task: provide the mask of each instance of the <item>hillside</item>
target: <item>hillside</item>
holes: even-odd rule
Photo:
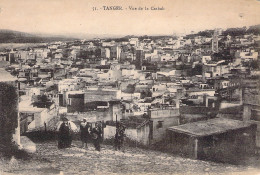
[[[239,166],[189,159],[183,158],[160,152],[138,148],[126,147],[125,152],[114,151],[112,146],[106,145],[102,145],[101,152],[95,151],[92,144],[89,144],[89,149],[87,150],[79,148],[81,144],[79,141],[73,141],[73,146],[74,147],[62,150],[57,149],[56,142],[49,142],[37,143],[37,151],[32,156],[32,160],[11,160],[10,162],[0,159],[0,172],[15,174],[33,175],[36,174],[42,175],[51,174],[111,174],[120,174],[232,174],[249,174],[259,172],[258,168],[246,166]]]
[[[57,36],[59,37],[53,36],[40,36],[33,34],[31,34],[23,32],[8,30],[0,30],[0,43],[41,43],[45,42],[62,41],[68,41],[77,39],[75,38],[70,38],[63,36]]]
[[[229,28],[223,31],[222,34],[224,36],[230,35],[231,36],[240,36],[244,35],[249,34],[259,35],[260,33],[260,24],[256,25],[247,27],[249,28],[245,27]],[[185,37],[186,38],[194,39],[194,37],[199,36],[208,37],[212,37],[214,30],[203,30],[205,31],[201,31],[195,34],[190,34]]]

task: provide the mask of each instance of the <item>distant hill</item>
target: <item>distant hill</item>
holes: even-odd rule
[[[223,35],[237,36],[241,35],[250,34],[259,35],[260,33],[260,24],[258,25],[250,26],[249,28],[245,27],[235,28],[229,28],[225,31],[223,31]]]
[[[35,34],[31,34],[23,32],[16,31],[10,30],[0,30],[0,43],[42,43],[46,42],[63,41],[69,41],[78,39],[79,38],[75,38],[63,36],[49,36],[47,35],[43,36]]]
[[[112,37],[110,37],[106,39],[107,42],[112,41],[112,40],[116,42],[129,41],[130,38],[137,38],[142,41],[142,40],[147,39],[155,40],[157,39],[168,38],[173,36],[167,35],[139,35],[141,36],[137,35],[126,35],[128,36],[120,37],[116,37],[118,38]]]
[[[260,24],[252,26],[247,27],[243,27],[229,28],[223,31],[222,34],[224,36],[230,35],[231,36],[240,36],[244,35],[249,34],[259,35],[260,33]],[[185,37],[186,38],[194,39],[194,37],[199,36],[212,37],[214,30],[203,30],[205,31],[201,31],[195,34],[190,34]]]

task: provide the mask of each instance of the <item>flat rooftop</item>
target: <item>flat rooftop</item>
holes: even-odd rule
[[[187,134],[188,135],[198,137],[208,136],[211,135],[224,133],[228,131],[235,130],[248,127],[254,124],[250,122],[245,122],[237,120],[228,119],[222,118],[213,118],[215,119],[211,119],[204,121],[200,121],[186,124],[177,126],[169,127],[168,130],[179,133]]]

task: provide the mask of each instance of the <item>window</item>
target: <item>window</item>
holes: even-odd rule
[[[158,121],[157,127],[158,129],[163,127],[163,121]]]
[[[71,105],[71,99],[67,99],[67,104],[70,105]]]

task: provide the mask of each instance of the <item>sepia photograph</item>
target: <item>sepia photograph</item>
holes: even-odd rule
[[[260,0],[73,0],[0,0],[0,175],[43,175],[138,174],[209,175],[260,175]]]

